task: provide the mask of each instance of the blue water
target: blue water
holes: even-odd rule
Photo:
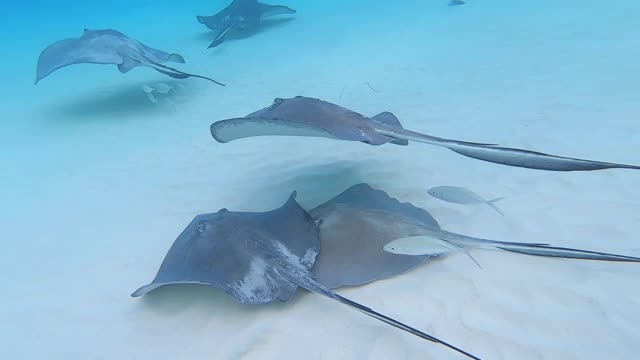
[[[507,192],[530,195],[511,209],[518,225],[491,224],[480,217],[465,224],[444,221],[497,236],[519,234],[522,238],[504,240],[545,242],[533,236],[554,237],[564,244],[640,256],[632,225],[639,223],[638,174],[621,171],[573,174],[552,174],[511,169],[470,161],[443,151],[417,146],[409,150],[322,143],[315,140],[289,140],[291,158],[282,158],[261,140],[255,147],[217,144],[207,130],[212,121],[244,115],[270,104],[273,98],[302,95],[322,98],[370,115],[389,109],[401,116],[406,127],[463,140],[493,142],[572,156],[624,163],[640,163],[640,32],[638,25],[640,2],[629,0],[609,2],[567,0],[563,1],[469,0],[465,6],[449,7],[446,0],[400,1],[282,1],[298,11],[293,19],[207,51],[212,34],[194,19],[196,15],[212,15],[227,1],[28,1],[4,5],[0,15],[2,62],[0,154],[0,226],[3,230],[0,272],[4,278],[0,331],[2,359],[143,359],[184,352],[184,358],[236,358],[225,352],[203,352],[195,343],[207,340],[207,325],[195,330],[185,324],[177,344],[171,343],[171,329],[161,327],[195,320],[196,312],[181,320],[179,306],[166,303],[151,304],[155,312],[127,298],[130,292],[150,277],[173,239],[193,215],[225,207],[260,211],[274,206],[292,190],[301,190],[302,200],[312,204],[357,181],[371,182],[421,205],[433,205],[419,194],[429,181],[474,183],[497,195]],[[140,87],[151,82],[179,83],[143,67],[121,75],[113,66],[79,65],[59,70],[34,86],[37,57],[46,46],[60,39],[80,36],[84,28],[114,28],[152,47],[181,54],[188,60],[178,68],[226,82],[225,89],[197,79],[186,80],[183,96],[175,106],[156,106],[148,101]],[[600,346],[584,337],[573,339],[583,345],[578,358],[595,358],[614,352],[616,358],[632,358],[631,344],[640,340],[633,314],[627,323],[615,320],[617,332]],[[496,358],[535,358],[536,353],[559,359],[567,354],[553,346],[545,352],[545,339],[513,348],[472,343],[473,332],[464,340]],[[606,308],[634,309],[635,300],[607,303]],[[421,343],[406,349],[405,358],[420,358]],[[239,313],[244,310],[217,298],[217,303]],[[197,311],[216,311],[203,302],[197,302]],[[627,290],[616,282],[608,292]],[[128,343],[129,336],[151,348]],[[638,271],[625,268],[628,276],[638,276]],[[156,335],[144,323],[161,328]],[[555,222],[555,217],[571,218],[565,222]],[[455,343],[455,328],[447,335]],[[457,215],[442,209],[440,216]],[[293,349],[287,356],[300,358]],[[328,353],[330,359],[344,353]]]

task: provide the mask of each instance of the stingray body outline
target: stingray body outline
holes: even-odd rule
[[[405,129],[391,112],[384,112],[370,118],[335,104],[315,98],[298,96],[290,99],[276,98],[272,105],[252,113],[242,118],[234,118],[217,121],[211,125],[210,131],[214,139],[221,143],[254,136],[272,136],[276,135],[325,137],[339,140],[358,141],[371,145],[382,145],[390,142],[401,145],[405,145],[412,141],[444,147],[461,155],[474,159],[508,166],[550,171],[589,171],[615,168],[640,170],[640,166],[588,160],[554,155],[533,151],[499,146],[495,144],[470,142],[437,137]]]
[[[363,305],[341,296],[315,280],[311,271],[320,245],[318,228],[314,220],[295,200],[297,192],[293,192],[288,201],[280,208],[265,212],[233,212],[223,209],[215,213],[196,216],[176,240],[168,252],[152,282],[139,288],[130,296],[139,297],[164,286],[186,283],[209,285],[223,291],[241,303],[259,304],[277,301],[287,302],[299,286],[337,301],[369,316],[426,340],[441,344],[472,359],[480,359],[455,346],[377,312]]]
[[[263,19],[276,15],[289,14],[295,14],[296,10],[290,8],[282,5],[270,5],[259,2],[255,0],[233,0],[229,5],[214,15],[208,16],[196,16],[197,21],[205,26],[214,32],[214,39],[208,48],[213,48],[223,43],[230,32],[235,31],[245,31],[256,28],[259,26]]]
[[[208,77],[184,72],[163,64],[167,62],[185,63],[185,59],[181,55],[152,48],[116,30],[110,29],[95,30],[89,29],[84,29],[82,36],[78,38],[70,38],[58,41],[46,47],[39,56],[36,71],[36,77],[35,84],[59,69],[72,65],[84,63],[92,64],[115,65],[121,73],[126,73],[137,66],[146,66],[171,77],[178,79],[184,79],[190,77],[201,78],[225,87],[225,85]]]
[[[358,286],[405,273],[433,259],[442,257],[459,250],[478,248],[483,249],[501,250],[528,255],[572,259],[623,262],[640,262],[640,258],[631,256],[554,246],[544,243],[530,243],[492,240],[463,235],[441,229],[436,219],[431,216],[428,211],[407,202],[403,203],[392,197],[382,190],[377,190],[364,182],[353,186],[308,212],[320,228],[320,251],[316,259],[313,270],[316,280],[331,289],[347,286]],[[384,247],[398,239],[423,236],[438,239],[452,245],[447,251],[436,253],[426,253],[418,255],[409,255],[385,252]]]

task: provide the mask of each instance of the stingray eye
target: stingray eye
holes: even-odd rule
[[[278,105],[283,102],[283,99],[281,98],[275,98],[273,104],[274,105]]]
[[[203,233],[206,229],[206,223],[202,222],[200,222],[199,224],[198,222],[197,229],[199,233]]]

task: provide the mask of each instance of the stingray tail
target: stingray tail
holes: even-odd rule
[[[472,359],[480,360],[479,358],[457,347],[405,324],[379,313],[367,307],[339,295],[314,280],[308,274],[301,274],[288,266],[287,269],[278,269],[278,274],[284,277],[290,281],[308,290],[328,297],[355,309],[365,314],[397,328],[429,341],[441,344]]]
[[[531,255],[550,257],[590,260],[626,262],[640,262],[640,258],[622,255],[598,252],[576,249],[550,246],[549,244],[529,243],[507,242],[482,239],[449,232],[442,230],[428,229],[429,235],[449,242],[456,246],[465,247],[492,248],[496,248],[507,251]]]
[[[178,79],[185,79],[189,77],[201,78],[212,82],[221,86],[226,86],[226,85],[215,80],[204,76],[183,72],[174,68],[161,64],[149,61],[148,60],[148,65],[152,67],[159,72]]]
[[[236,27],[236,24],[232,24],[218,34],[216,37],[208,47],[208,49],[210,49],[218,46],[223,43],[226,39],[226,35],[232,30]]]
[[[512,252],[538,256],[574,259],[605,261],[628,262],[640,262],[640,258],[622,255],[583,250],[570,248],[547,246],[496,246],[497,248]]]
[[[492,208],[501,215],[504,216],[504,213],[499,209],[495,203],[505,198],[506,197],[499,197],[488,201],[486,201],[486,204]]]
[[[407,130],[390,127],[383,124],[375,124],[374,128],[378,133],[391,137],[430,144],[447,148],[461,155],[483,161],[509,166],[551,171],[589,171],[613,168],[620,168],[640,170],[640,166],[611,163],[558,156],[526,150],[496,146],[492,144],[481,144],[440,138]]]

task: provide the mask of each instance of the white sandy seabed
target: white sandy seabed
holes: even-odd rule
[[[464,7],[446,7],[446,1],[413,1],[394,6],[360,0],[347,4],[300,1],[288,3],[299,10],[294,19],[242,40],[227,42],[216,50],[204,50],[211,38],[192,16],[214,11],[210,2],[198,1],[171,10],[144,2],[115,18],[95,9],[90,15],[70,17],[39,33],[32,28],[30,41],[14,41],[12,82],[3,88],[2,187],[0,269],[3,279],[0,313],[0,359],[458,359],[458,354],[406,334],[317,295],[299,291],[289,304],[241,305],[217,290],[198,287],[168,287],[140,300],[128,297],[131,292],[152,279],[171,243],[196,214],[220,210],[264,211],[280,206],[294,189],[307,209],[362,181],[430,211],[445,229],[474,236],[511,241],[547,242],[557,245],[639,256],[640,172],[613,170],[585,173],[554,173],[504,167],[465,158],[446,150],[420,144],[375,147],[362,144],[310,138],[253,138],[221,145],[212,139],[207,128],[215,120],[244,115],[270,104],[275,97],[315,96],[369,115],[392,110],[407,128],[435,135],[526,148],[570,156],[625,163],[640,163],[640,54],[637,27],[638,2],[469,0]],[[461,254],[434,261],[404,275],[360,287],[341,289],[337,292],[488,359],[636,359],[640,337],[639,265],[538,258],[493,251],[472,251],[482,270]],[[174,96],[174,105],[152,105],[141,90],[143,83],[168,80],[151,70],[136,69],[125,76],[106,66],[78,66],[62,70],[33,87],[36,55],[51,41],[79,35],[83,27],[114,27],[152,46],[182,53],[188,62],[180,68],[209,75],[230,85],[224,89],[196,79],[183,82],[182,97]],[[488,208],[449,205],[426,195],[426,188],[437,185],[463,185],[486,197],[508,196],[500,204],[504,219]]]

